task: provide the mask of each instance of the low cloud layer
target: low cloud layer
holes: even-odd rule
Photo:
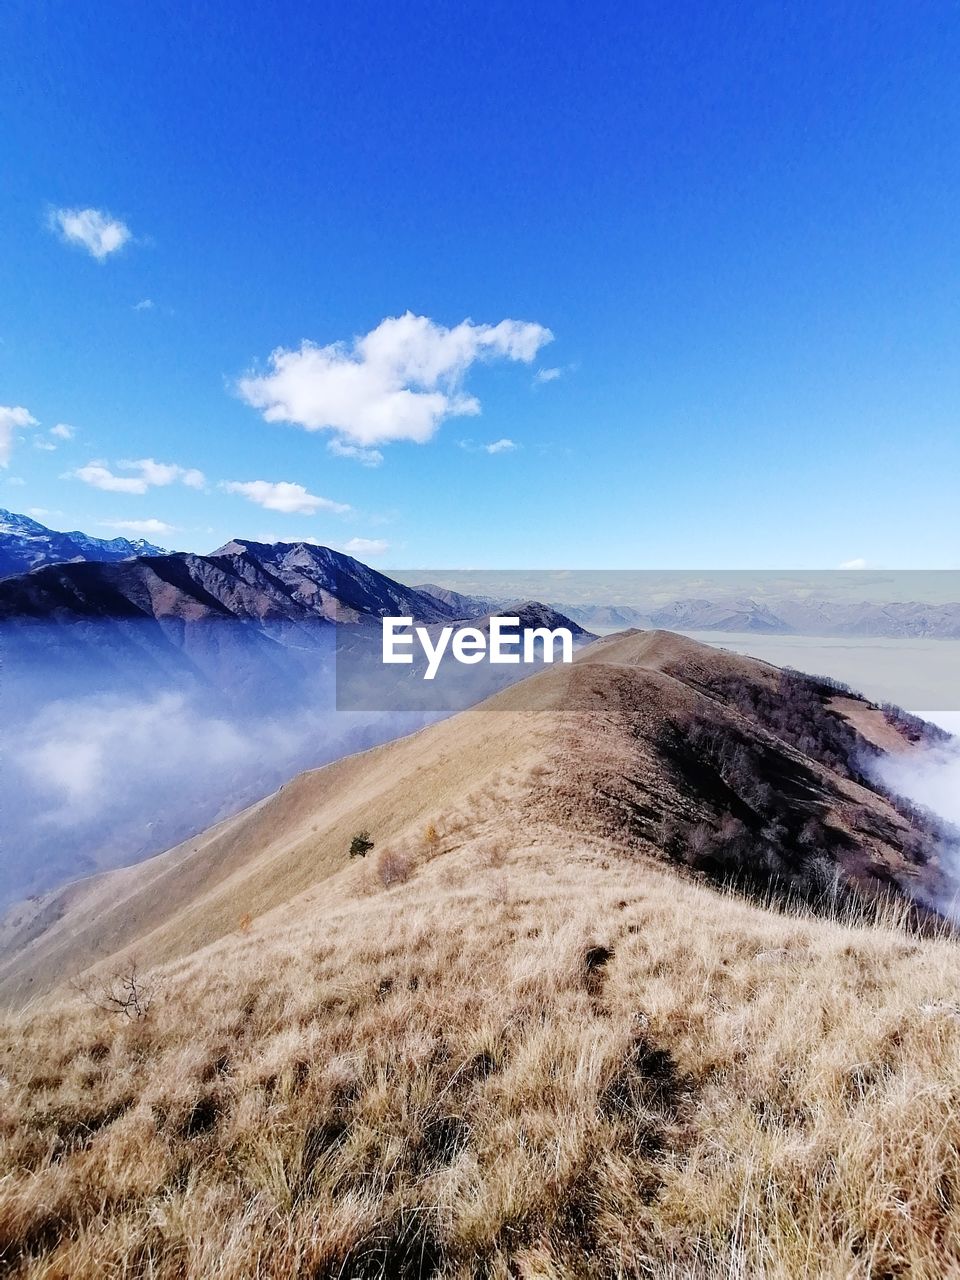
[[[931,810],[950,823],[960,827],[960,739],[954,738],[947,743],[896,755],[885,755],[875,766],[875,774],[888,788],[910,800]]]
[[[215,710],[207,700],[177,688],[157,688],[146,678],[142,694],[93,692],[46,701],[45,690],[38,686],[10,729],[10,746],[0,776],[0,811],[3,815],[4,838],[0,845],[0,907],[94,871],[132,862],[171,846],[264,795],[300,771],[419,727],[425,718],[333,712],[332,687],[322,679],[299,682],[295,707],[278,705],[286,686],[267,665],[252,684],[242,708]]]
[[[383,443],[402,440],[423,443],[431,438],[446,418],[479,414],[480,402],[464,390],[464,380],[473,364],[501,359],[529,364],[554,335],[540,324],[509,320],[493,325],[479,325],[467,320],[449,329],[426,317],[409,313],[384,320],[370,332],[347,343],[319,346],[306,340],[296,349],[277,348],[269,358],[269,373],[248,375],[238,382],[239,395],[271,422],[287,422],[311,431],[331,430],[342,454],[351,447],[366,450]],[[372,453],[358,459],[373,465]]]

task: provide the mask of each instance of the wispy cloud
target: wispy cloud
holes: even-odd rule
[[[168,523],[155,518],[131,519],[102,520],[98,522],[101,527],[122,532],[127,532],[142,535],[164,535],[175,531],[175,527]]]
[[[863,558],[858,557],[840,563],[837,567],[841,570],[858,570],[865,569],[869,567],[867,560]]]
[[[5,467],[9,466],[16,430],[31,427],[38,425],[37,420],[22,406],[0,406],[0,466]]]
[[[560,379],[563,375],[563,369],[559,367],[539,368],[534,375],[534,381],[539,384],[545,384]]]
[[[104,491],[142,495],[153,487],[164,487],[177,482],[194,489],[202,489],[205,484],[205,477],[199,470],[182,467],[176,464],[157,463],[153,458],[135,460],[124,460],[116,464],[118,470],[136,473],[129,475],[117,475],[104,460],[95,460],[72,472],[67,473],[65,478],[76,478],[93,487]]]
[[[335,456],[351,459],[360,462],[363,466],[374,467],[381,465],[384,459],[382,452],[376,449],[365,448],[345,443],[335,436],[328,442],[328,450]]]
[[[374,556],[384,554],[389,548],[390,544],[382,539],[369,539],[355,536],[342,545],[342,549],[349,554],[363,556]]]
[[[48,433],[49,439],[39,438],[34,438],[34,447],[39,450],[47,452],[52,452],[56,450],[59,443],[72,439],[75,433],[74,428],[66,424],[60,423],[51,428]]]
[[[302,485],[289,482],[269,482],[262,479],[248,482],[223,482],[220,487],[227,492],[244,496],[250,501],[268,510],[289,514],[314,514],[318,511],[326,511],[336,514],[343,514],[352,510],[348,504],[339,503],[310,493]]]
[[[49,224],[61,237],[66,242],[83,248],[98,261],[103,262],[112,254],[117,252],[133,238],[128,226],[105,211],[94,208],[52,208],[49,214]]]
[[[135,303],[132,309],[138,312],[146,311],[154,309],[155,304],[151,298],[144,298]]]
[[[467,320],[449,329],[426,317],[407,314],[383,320],[375,329],[353,341],[322,346],[306,341],[298,349],[277,348],[269,358],[270,372],[240,378],[237,389],[246,402],[261,411],[268,422],[289,422],[311,431],[330,430],[342,444],[365,448],[402,439],[422,443],[431,438],[445,418],[480,414],[480,401],[464,391],[464,378],[475,363],[503,359],[529,364],[554,335],[540,324],[510,320],[478,325]]]
[[[463,439],[458,442],[460,448],[469,453],[485,453],[489,455],[496,455],[517,451],[521,446],[511,439],[505,437],[489,443],[478,443],[470,439]]]

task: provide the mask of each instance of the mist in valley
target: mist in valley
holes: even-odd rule
[[[409,732],[433,719],[429,714],[337,710],[330,642],[325,628],[308,637],[270,638],[243,624],[228,623],[199,629],[187,647],[163,652],[153,631],[141,626],[118,643],[116,628],[35,628],[5,636],[3,767],[0,771],[0,909],[84,875],[137,861],[174,845],[275,790],[296,773]]]

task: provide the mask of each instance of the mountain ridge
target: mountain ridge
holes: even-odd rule
[[[403,738],[300,775],[254,806],[145,863],[75,883],[6,918],[0,962],[0,994],[19,1001],[108,956],[136,954],[145,964],[175,960],[230,933],[244,914],[297,913],[320,884],[325,896],[355,892],[356,870],[345,855],[352,833],[369,828],[379,846],[416,844],[426,822],[452,831],[458,812],[498,828],[502,839],[606,840],[612,857],[666,862],[682,874],[813,894],[832,881],[873,897],[892,892],[908,901],[934,902],[941,887],[935,839],[857,771],[854,755],[912,740],[867,700],[803,677],[804,699],[794,701],[818,732],[804,751],[788,730],[771,727],[728,689],[750,689],[758,705],[782,694],[784,673],[768,664],[718,651],[671,633],[633,631],[607,637],[580,651],[572,664],[542,671],[495,695],[485,703]],[[695,759],[685,750],[697,734]]]
[[[131,540],[121,537],[102,539],[77,530],[66,532],[53,530],[30,517],[0,508],[0,579],[26,572],[45,565],[68,562],[98,561],[113,562],[143,555],[158,555],[171,554],[166,550],[142,538]]]

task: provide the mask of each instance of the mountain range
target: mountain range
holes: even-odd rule
[[[927,638],[960,639],[960,602],[931,604],[920,601],[838,601],[786,596],[762,602],[751,598],[688,598],[650,607],[622,605],[579,605],[558,603],[554,606],[589,629],[612,630],[628,626],[661,628],[695,632],[750,633],[760,635],[801,635],[819,637]]]
[[[143,540],[99,539],[78,531],[59,533],[28,517],[0,510],[0,580],[58,564],[128,561],[136,557],[167,558],[167,566],[157,565],[143,577],[162,577],[173,591],[170,600],[156,603],[163,616],[175,616],[182,607],[191,617],[235,615],[293,621],[320,616],[350,622],[353,609],[359,615],[405,601],[411,614],[424,621],[461,620],[508,608],[523,601],[486,594],[469,594],[431,582],[407,587],[335,551],[306,544],[279,544],[279,553],[266,544],[238,539],[207,555],[168,552]],[[937,602],[822,599],[805,591],[762,599],[735,595],[719,587],[716,596],[685,596],[657,604],[549,601],[551,608],[590,631],[610,631],[627,627],[755,634],[895,638],[960,638],[960,601]],[[124,608],[119,598],[128,590],[142,599],[148,587],[135,587],[136,571],[124,581],[92,577],[65,578],[59,587],[51,576],[14,594],[33,618],[55,613],[61,606],[93,617],[99,609]],[[246,555],[275,571],[279,584],[268,584],[257,573],[235,592],[223,581],[208,594],[206,581],[216,575],[209,562]],[[10,616],[20,605],[11,606],[7,595],[0,616]],[[351,595],[350,579],[358,580],[360,595]]]
[[[0,578],[23,573],[47,564],[83,561],[119,561],[142,555],[166,555],[166,550],[143,539],[129,540],[125,538],[100,539],[79,531],[57,532],[27,516],[0,509]]]

